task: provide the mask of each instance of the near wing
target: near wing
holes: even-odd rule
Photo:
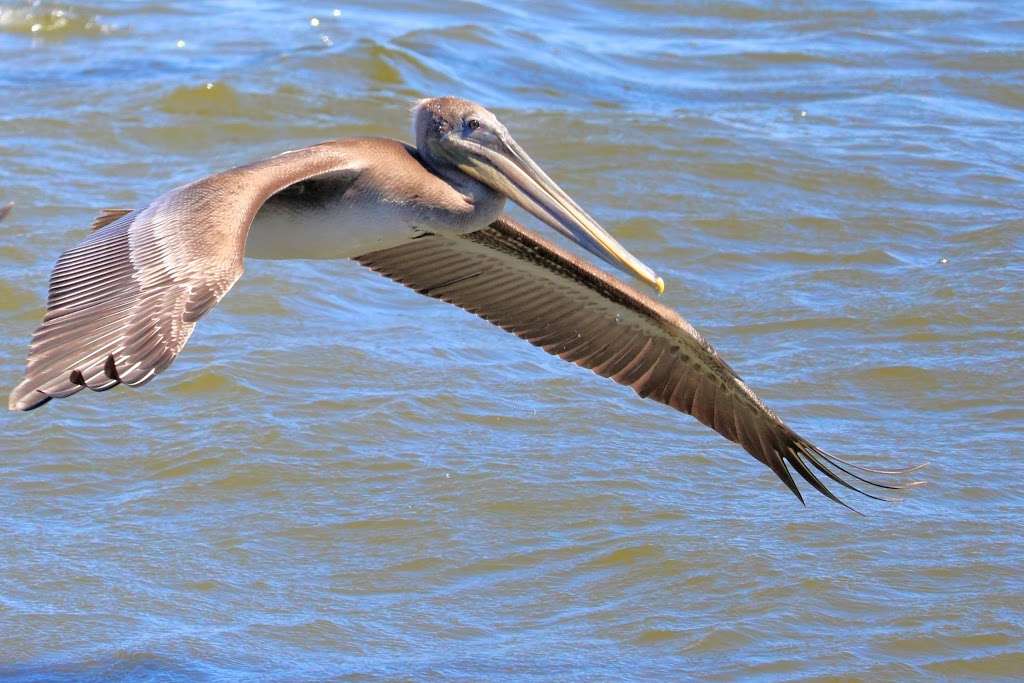
[[[505,216],[488,228],[457,237],[427,234],[404,245],[359,256],[356,261],[425,295],[457,305],[555,355],[634,389],[642,397],[648,397],[691,415],[746,450],[773,470],[799,499],[803,499],[786,463],[822,494],[844,505],[821,481],[815,471],[846,487],[875,498],[857,486],[857,482],[883,488],[902,488],[870,481],[847,468],[864,470],[828,454],[795,433],[767,408],[692,326],[668,308],[547,241]],[[906,471],[867,470],[889,475]]]
[[[171,364],[190,336],[198,319],[226,294],[243,272],[244,245],[253,216],[269,197],[295,183],[317,176],[354,174],[341,145],[325,143],[210,176],[166,193],[143,209],[129,212],[108,209],[93,225],[93,230],[81,243],[61,255],[52,273],[45,317],[32,339],[25,378],[10,394],[9,407],[13,410],[30,410],[54,398],[68,397],[84,388],[102,391],[121,383],[136,385],[144,383]]]

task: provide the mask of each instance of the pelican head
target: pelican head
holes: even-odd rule
[[[531,159],[494,114],[474,102],[452,97],[439,97],[420,101],[413,110],[414,129],[417,148],[425,163],[435,171],[447,175],[449,170],[457,170],[509,198],[543,222],[597,256],[650,285],[660,293],[664,291],[664,281],[650,268],[630,253],[575,202]]]

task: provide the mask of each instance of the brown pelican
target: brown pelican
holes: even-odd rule
[[[87,388],[101,392],[118,384],[141,385],[168,367],[186,343],[198,319],[211,309],[243,274],[243,258],[350,258],[425,295],[455,304],[552,353],[698,419],[763,462],[803,501],[789,466],[826,497],[841,503],[818,476],[875,498],[860,487],[901,488],[867,479],[865,472],[900,474],[910,470],[862,469],[821,450],[792,430],[768,409],[691,325],[671,310],[501,214],[507,198],[588,251],[662,292],[663,280],[631,254],[544,173],[489,110],[463,99],[445,97],[420,101],[412,111],[416,147],[389,139],[349,139],[327,142],[213,175],[169,191],[138,210],[108,210],[95,220],[91,234],[59,258],[51,275],[46,315],[32,338],[25,377],[9,396],[11,410],[29,410]]]

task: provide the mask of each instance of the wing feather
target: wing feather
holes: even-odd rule
[[[802,502],[802,496],[790,472],[790,467],[821,494],[845,505],[824,484],[813,470],[853,490],[875,497],[857,487],[856,483],[893,489],[855,474],[853,483],[842,476],[851,474],[791,429],[767,408],[696,330],[673,311],[547,241],[505,216],[486,229],[461,236],[428,235],[400,246],[359,256],[356,261],[421,293],[459,306],[551,353],[634,389],[637,393],[689,414],[739,445],[770,468]]]
[[[60,256],[51,275],[46,314],[31,343],[25,378],[10,394],[9,407],[13,410],[30,410],[54,398],[65,398],[85,388],[101,392],[119,384],[141,385],[168,367],[186,343],[200,317],[217,304],[242,274],[245,241],[254,215],[269,197],[299,182],[329,173],[336,184],[359,173],[342,143],[324,143],[211,176],[168,192],[140,210],[107,209],[95,220],[87,237]]]

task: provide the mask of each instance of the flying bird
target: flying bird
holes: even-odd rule
[[[796,433],[765,406],[695,328],[669,308],[502,214],[508,198],[573,243],[662,293],[664,282],[595,221],[529,157],[493,114],[476,103],[453,97],[420,100],[412,110],[415,146],[384,138],[340,139],[285,153],[174,188],[140,209],[103,211],[84,240],[61,255],[52,271],[45,317],[32,338],[25,377],[10,394],[9,409],[26,411],[86,388],[101,392],[119,384],[142,385],[167,368],[182,349],[199,319],[220,301],[242,274],[244,257],[284,259],[349,258],[420,293],[459,306],[557,356],[631,388],[640,395],[689,414],[765,463],[802,502],[791,468],[820,493],[845,505],[824,483],[823,479],[875,498],[872,489],[901,489],[867,474],[899,475],[911,471],[862,468],[828,453]]]

